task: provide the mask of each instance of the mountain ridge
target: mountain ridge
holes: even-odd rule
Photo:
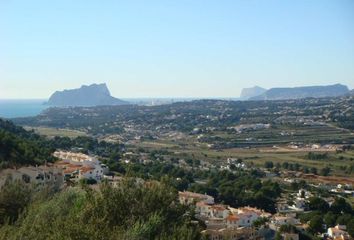
[[[109,89],[105,83],[99,84],[83,85],[79,88],[73,89],[68,89],[61,91],[57,91],[52,94],[49,99],[46,105],[62,107],[71,106],[89,106],[112,105],[121,105],[128,104],[127,102],[111,96]]]
[[[309,98],[334,97],[344,95],[350,92],[347,86],[340,84],[332,84],[334,85],[318,86],[305,86],[301,87],[283,88],[272,88],[257,96],[252,97],[247,100],[279,100],[294,99]]]
[[[248,99],[252,97],[258,96],[262,94],[267,91],[267,89],[257,86],[253,86],[255,87],[247,88],[243,88],[240,95],[240,99]]]

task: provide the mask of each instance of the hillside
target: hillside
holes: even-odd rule
[[[46,161],[50,161],[54,158],[51,155],[51,149],[45,147],[45,140],[40,137],[32,132],[28,132],[21,127],[17,127],[11,122],[0,119],[0,169],[2,168],[18,166],[25,165],[31,165],[44,163]]]
[[[279,100],[292,99],[311,98],[334,97],[343,95],[348,94],[349,90],[347,86],[339,84],[334,84],[336,85],[320,86],[299,87],[289,88],[272,88],[268,90],[261,95],[250,98],[250,100]]]
[[[112,105],[123,105],[128,103],[119,99],[112,97],[105,83],[101,84],[93,84],[88,86],[84,85],[81,88],[61,91],[57,91],[49,98],[48,105],[55,106],[89,106]]]
[[[145,138],[163,138],[171,133],[190,134],[204,134],[204,137],[197,140],[213,144],[220,144],[224,145],[230,143],[229,147],[257,144],[279,144],[280,138],[284,144],[294,141],[304,141],[304,134],[307,135],[307,141],[321,137],[320,141],[329,142],[336,140],[340,136],[340,141],[347,139],[352,143],[353,136],[348,133],[342,134],[334,126],[353,129],[352,111],[353,97],[345,96],[346,97],[269,101],[236,101],[202,100],[164,105],[151,107],[131,105],[119,106],[113,106],[62,108],[51,108],[35,117],[13,119],[16,124],[37,127],[65,128],[78,130],[94,135],[104,135],[117,134],[128,141],[138,136]],[[236,126],[242,124],[256,124],[258,123],[268,123],[278,125],[276,137],[273,128],[263,130],[264,134],[258,139],[274,139],[274,141],[254,140],[250,141],[247,132],[242,139],[229,131]],[[211,139],[203,139],[215,132],[230,132],[230,139],[224,139],[225,135]],[[326,136],[322,136],[308,130],[309,126],[319,124]],[[298,130],[300,134],[290,135],[283,132],[290,132],[289,127],[293,131]],[[334,125],[330,127],[334,132],[328,130],[327,124]],[[336,136],[330,135],[332,132]]]

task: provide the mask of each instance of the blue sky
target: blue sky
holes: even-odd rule
[[[75,88],[85,84],[107,82],[113,96],[120,97],[237,97],[242,88],[257,85],[267,88],[277,87],[342,83],[354,89],[354,0],[334,0],[258,1],[250,0],[214,1],[200,0],[153,1],[42,0],[0,0],[0,98],[46,98],[56,90]]]

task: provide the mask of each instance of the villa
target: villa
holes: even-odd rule
[[[64,172],[65,177],[78,180],[81,179],[91,179],[95,180],[99,182],[103,179],[104,175],[110,171],[107,166],[103,164],[98,160],[94,157],[89,156],[85,154],[79,153],[56,151],[53,155],[61,160],[57,162],[56,161],[55,165],[62,168]]]

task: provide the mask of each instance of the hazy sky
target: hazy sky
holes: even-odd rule
[[[88,0],[0,0],[0,98],[46,98],[56,90],[75,88],[85,84],[106,82],[115,97],[237,97],[242,88],[257,85],[268,88],[280,86],[321,85],[337,83],[343,83],[354,89],[354,0],[296,0],[292,1],[250,0],[211,1],[203,0],[148,1]]]

